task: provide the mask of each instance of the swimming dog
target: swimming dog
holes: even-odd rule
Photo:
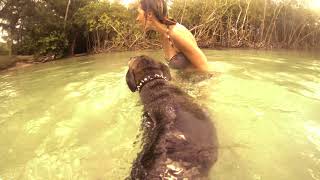
[[[126,81],[129,88],[132,92],[138,91],[144,108],[142,127],[143,131],[142,142],[142,150],[134,162],[131,170],[130,179],[144,179],[148,180],[153,179],[208,179],[208,174],[210,169],[217,160],[218,153],[217,150],[218,144],[215,127],[211,118],[191,97],[176,86],[170,82],[171,76],[168,68],[165,64],[158,62],[147,56],[142,55],[130,59],[129,64],[129,68],[126,75]]]

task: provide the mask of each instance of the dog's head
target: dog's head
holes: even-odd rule
[[[152,76],[156,74],[161,75],[167,78],[167,80],[171,80],[171,77],[169,69],[166,65],[160,62],[156,61],[149,57],[144,55],[140,56],[138,56],[131,58],[130,58],[128,65],[130,66],[126,75],[126,81],[129,88],[134,93],[137,89],[137,84],[146,77],[148,76]]]

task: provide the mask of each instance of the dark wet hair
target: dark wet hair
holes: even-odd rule
[[[159,21],[161,23],[167,25],[175,25],[177,22],[174,20],[170,18],[168,18],[168,13],[167,4],[165,0],[140,0],[141,9],[145,11],[146,12],[152,12],[156,17]],[[147,18],[147,13],[145,13],[145,18]]]

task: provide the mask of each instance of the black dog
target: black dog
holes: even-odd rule
[[[129,87],[132,92],[139,91],[141,100],[144,106],[143,139],[143,148],[134,163],[131,172],[130,178],[143,180],[160,179],[206,179],[211,166],[217,161],[217,141],[216,132],[211,120],[207,114],[185,93],[175,86],[169,83],[171,76],[168,67],[162,63],[155,61],[149,57],[145,56],[139,56],[130,59],[129,64],[129,69],[126,75],[126,80]]]

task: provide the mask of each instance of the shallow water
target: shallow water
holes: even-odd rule
[[[162,60],[162,52],[158,51],[128,52],[103,54],[68,59],[0,73],[0,179],[123,179],[128,176],[131,163],[139,150],[138,139],[142,110],[138,94],[130,92],[125,83],[125,76],[128,58],[135,55],[146,54]],[[211,170],[210,177],[216,180],[236,179],[243,180],[273,179],[282,180],[320,179],[320,55],[298,52],[276,51],[228,50],[224,51],[206,50],[205,53],[216,72],[214,78],[199,82],[180,80],[177,75],[174,83],[181,87],[196,99],[198,103],[206,107],[214,118],[219,138],[219,160]],[[173,75],[178,74],[173,70]]]

